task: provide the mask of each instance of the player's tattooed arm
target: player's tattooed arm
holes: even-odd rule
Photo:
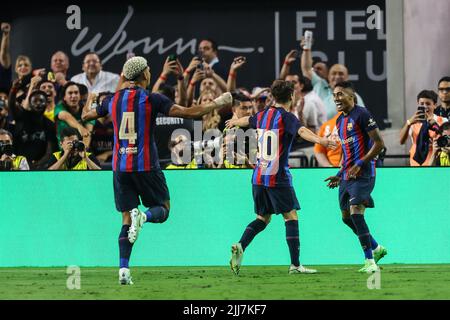
[[[217,110],[223,107],[230,106],[233,100],[230,92],[226,92],[217,98],[213,100],[213,102],[201,105],[191,106],[193,107],[187,108],[183,107],[176,104],[173,104],[170,110],[168,115],[171,117],[194,118],[198,118],[214,110]]]
[[[245,116],[247,117],[237,118],[233,118],[226,121],[225,124],[227,129],[230,129],[237,126],[238,127],[248,127],[249,125],[249,116]]]
[[[379,129],[375,129],[370,131],[369,130],[368,134],[371,139],[374,143],[372,147],[369,151],[361,160],[365,163],[366,163],[372,160],[381,152],[385,145],[384,144],[383,138],[381,137]]]
[[[350,168],[348,172],[348,176],[351,178],[356,178],[358,175],[360,171],[362,166],[367,163],[374,159],[382,150],[384,147],[384,142],[381,136],[378,128],[375,129],[368,132],[368,134],[374,143],[372,147],[369,151],[363,158],[356,161],[354,165]]]

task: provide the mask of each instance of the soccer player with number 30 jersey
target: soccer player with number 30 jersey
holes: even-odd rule
[[[265,229],[271,218],[272,214],[282,214],[285,222],[286,232],[286,240],[288,245],[291,261],[288,274],[315,273],[315,269],[308,269],[301,265],[299,260],[300,246],[297,211],[300,207],[292,183],[292,178],[288,166],[288,158],[292,143],[298,134],[304,139],[315,143],[319,143],[325,147],[330,148],[336,147],[335,142],[318,136],[303,126],[295,116],[288,111],[292,105],[294,90],[294,85],[290,81],[277,80],[272,83],[271,92],[275,100],[275,104],[262,110],[252,117],[246,117],[227,121],[227,128],[235,126],[244,127],[250,126],[258,132],[258,150],[257,161],[252,178],[254,203],[256,219],[247,226],[239,242],[232,245],[232,254],[230,264],[233,272],[238,276],[244,251],[256,235]]]

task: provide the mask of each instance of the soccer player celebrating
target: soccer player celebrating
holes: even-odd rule
[[[339,201],[343,221],[358,237],[365,255],[365,265],[358,272],[374,273],[378,270],[377,262],[387,254],[387,250],[376,242],[370,233],[364,217],[365,208],[374,208],[374,202],[370,194],[375,186],[375,158],[385,146],[376,123],[367,109],[358,105],[354,88],[351,82],[345,81],[336,84],[333,94],[338,112],[343,112],[336,121],[336,125],[342,146],[343,154],[342,166],[337,175],[327,178],[329,188],[339,187]]]
[[[145,88],[149,86],[151,74],[145,58],[141,57],[133,57],[124,64],[122,75],[122,88],[113,95],[104,99],[103,103],[94,109],[90,109],[89,102],[85,107],[82,115],[83,121],[99,118],[111,113],[114,128],[113,169],[113,181],[116,209],[122,213],[122,226],[119,238],[120,268],[119,273],[119,284],[132,284],[129,263],[132,248],[144,223],[162,223],[167,220],[170,208],[170,198],[164,175],[160,168],[154,134],[157,114],[161,113],[167,116],[174,117],[197,118],[214,110],[231,105],[232,97],[230,93],[225,93],[210,103],[189,108],[185,108],[175,104],[171,100],[160,94],[156,93],[149,94]],[[141,199],[145,207],[150,208],[144,213],[137,209]]]
[[[336,147],[335,142],[318,136],[303,126],[295,116],[289,112],[294,96],[294,85],[289,81],[277,80],[272,84],[271,92],[275,100],[275,104],[260,111],[254,116],[228,120],[226,124],[228,129],[234,126],[257,128],[258,138],[258,152],[256,164],[252,177],[254,206],[257,218],[247,226],[239,242],[231,246],[232,255],[230,263],[233,273],[238,275],[243,257],[243,253],[256,235],[265,229],[271,219],[272,214],[283,214],[286,228],[286,240],[288,245],[291,261],[288,274],[315,273],[315,269],[308,269],[301,265],[299,260],[300,247],[297,211],[300,207],[292,183],[292,177],[288,168],[288,158],[292,143],[298,134],[304,139],[314,143],[319,143],[327,148]]]

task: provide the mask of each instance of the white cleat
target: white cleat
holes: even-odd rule
[[[131,219],[131,225],[128,232],[128,236],[129,242],[133,244],[137,239],[140,231],[142,227],[146,220],[146,214],[142,212],[135,208],[130,211]]]
[[[231,269],[235,275],[239,275],[240,267],[242,262],[243,256],[243,251],[241,243],[237,243],[232,245],[231,250],[232,254],[230,262]]]
[[[131,274],[129,269],[127,268],[121,268],[119,271],[119,284],[124,285],[131,285],[133,284]]]
[[[363,267],[360,269],[359,270],[360,273],[366,273],[370,274],[379,271],[379,267],[378,266],[375,262],[371,261],[368,259],[366,259],[364,267]]]
[[[315,269],[311,269],[307,268],[302,265],[298,266],[299,267],[292,265],[289,268],[289,274],[303,274],[301,273],[308,274],[312,274],[317,273],[317,270]]]

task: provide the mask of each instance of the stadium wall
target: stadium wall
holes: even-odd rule
[[[0,209],[2,213],[2,240],[0,246],[0,267],[25,266],[116,266],[118,262],[118,237],[122,216],[114,208],[111,172],[28,172],[0,173]],[[133,250],[131,264],[143,266],[211,266],[228,264],[231,244],[239,239],[246,225],[254,219],[250,180],[252,171],[248,170],[194,170],[190,171],[165,171],[171,195],[171,210],[169,220],[164,224],[146,224]],[[450,170],[443,168],[379,168],[374,194],[376,208],[367,210],[366,217],[375,238],[389,249],[389,253],[383,263],[450,263],[450,196]],[[357,238],[342,222],[337,200],[338,190],[327,190],[323,179],[335,173],[335,169],[292,169],[296,191],[302,208],[300,215],[301,260],[305,265],[336,264],[360,264],[363,258]],[[288,265],[289,259],[282,217],[276,216],[263,234],[258,235],[245,254],[244,263],[248,265]]]

